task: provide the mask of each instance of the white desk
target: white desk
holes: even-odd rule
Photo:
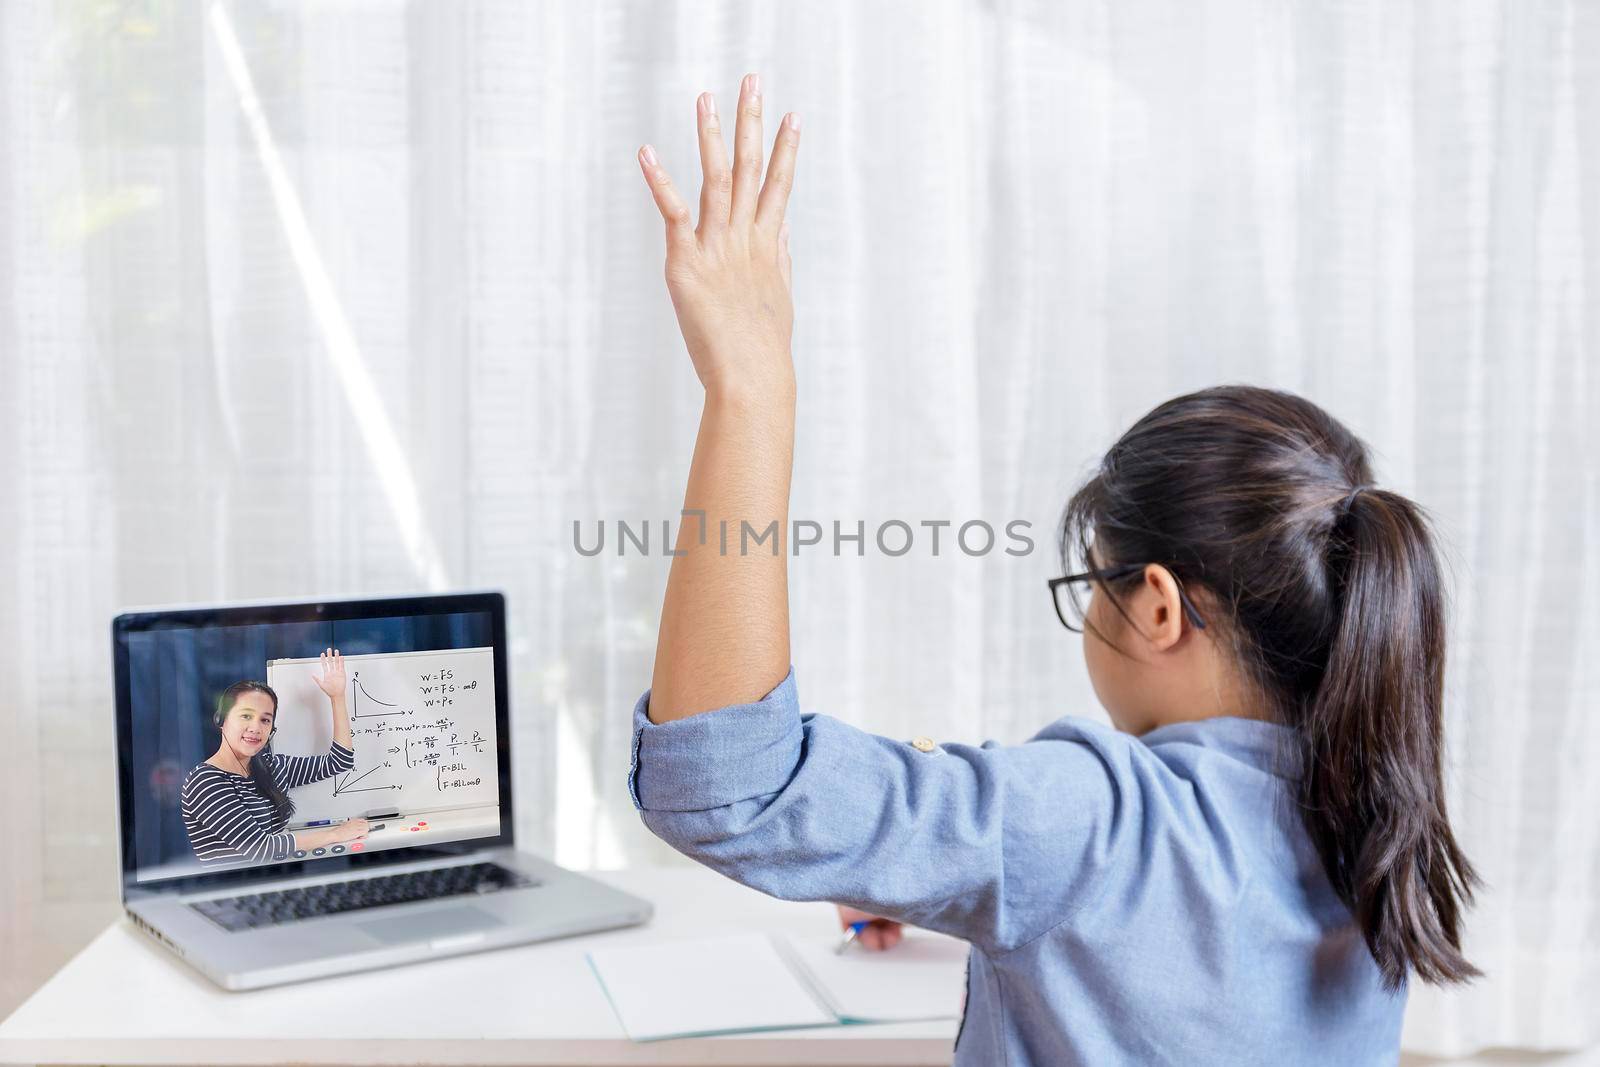
[[[203,1064],[685,1064],[726,1065],[945,1064],[952,1056],[956,1021],[841,1027],[640,1043],[627,1040],[583,956],[591,946],[757,930],[812,934],[839,929],[832,905],[777,902],[703,869],[646,869],[595,875],[657,904],[654,920],[640,927],[244,993],[223,992],[122,920],[111,925],[0,1026],[0,1063]]]

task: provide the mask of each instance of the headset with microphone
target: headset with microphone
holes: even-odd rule
[[[220,733],[224,744],[234,757],[237,764],[242,768],[246,767],[246,762],[228,740],[226,733],[222,728],[228,714],[238,697],[247,692],[261,692],[273,701],[273,719],[271,731],[257,756],[271,753],[271,741],[277,730],[277,717],[278,699],[274,690],[264,683],[252,681],[242,681],[232,684],[220,694],[217,700],[213,721]]]

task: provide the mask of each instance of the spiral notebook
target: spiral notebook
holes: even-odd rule
[[[838,937],[805,938],[753,933],[592,950],[587,957],[626,1034],[634,1041],[809,1027],[958,1018],[962,1008],[968,947],[954,938],[910,929],[894,949],[874,953],[855,945],[842,955],[835,952]]]

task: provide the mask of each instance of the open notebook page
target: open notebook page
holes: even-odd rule
[[[887,952],[871,952],[854,945],[842,955],[834,952],[839,940],[831,935],[807,938],[760,934],[742,934],[592,950],[589,960],[627,1035],[638,1042],[666,1038],[852,1023],[912,1021],[960,1017],[968,947],[959,940],[919,930],[908,930],[903,942]]]
[[[965,990],[965,972],[969,949],[964,942],[928,931],[907,929],[903,942],[886,951],[868,951],[854,944],[841,955],[835,952],[838,937],[788,937],[783,940],[790,957],[804,969],[817,993],[843,1023],[910,1021],[959,1017]]]
[[[721,1033],[837,1024],[838,1018],[820,1004],[804,981],[788,964],[768,935],[757,933],[591,950],[588,957],[627,1035],[637,1041]]]

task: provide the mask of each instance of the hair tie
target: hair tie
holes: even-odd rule
[[[1373,483],[1363,483],[1353,488],[1343,499],[1337,509],[1340,517],[1347,513],[1357,497],[1366,490],[1378,488]]]

